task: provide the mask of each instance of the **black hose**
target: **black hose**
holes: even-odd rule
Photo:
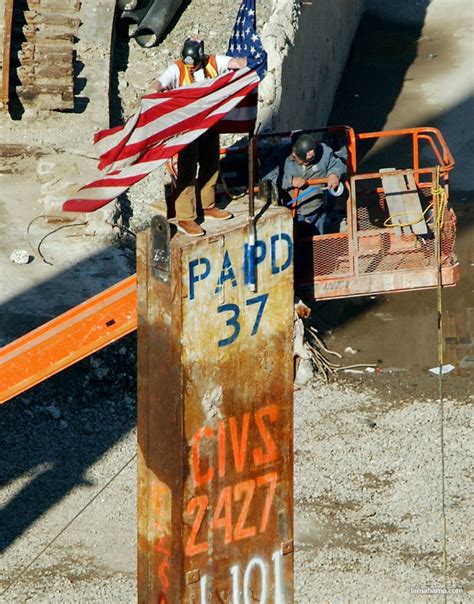
[[[138,24],[143,20],[149,10],[150,10],[154,3],[161,1],[159,0],[145,0],[140,3],[136,9],[132,10],[126,10],[122,13],[120,18],[133,23]]]
[[[160,38],[175,15],[183,0],[154,0],[154,2],[140,22],[138,27],[133,37],[140,46],[147,48],[154,46],[159,42]]]

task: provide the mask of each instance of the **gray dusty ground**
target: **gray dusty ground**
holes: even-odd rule
[[[350,346],[355,353],[345,352],[343,364],[376,362],[383,372],[343,374],[329,386],[315,379],[295,391],[296,597],[300,604],[443,602],[443,541],[439,380],[427,371],[437,361],[434,298],[431,293],[412,293],[380,298],[321,305],[314,309],[318,325],[331,349],[341,351]],[[33,603],[92,602],[128,603],[135,601],[135,336],[130,336],[6,404],[1,410],[0,601]],[[474,145],[468,127],[472,114],[472,11],[468,0],[393,3],[381,1],[368,3],[378,9],[364,20],[331,120],[351,124],[359,131],[414,125],[439,125],[459,163],[453,176],[452,195],[460,220],[459,252],[463,276],[460,285],[445,294],[447,360],[457,367],[443,383],[447,546],[449,602],[472,602],[472,441],[473,369],[459,367],[463,358],[473,354],[473,197],[471,179]],[[2,266],[2,344],[36,324],[54,316],[68,301],[93,295],[97,283],[107,286],[111,273],[115,280],[133,271],[133,254],[126,240],[112,247],[79,232],[76,237],[50,236],[42,250],[53,264],[33,274],[32,266]],[[34,204],[43,183],[30,177],[38,159],[28,154],[3,162],[0,214],[5,232],[3,256],[16,236],[19,247],[29,247],[24,227],[35,214]],[[3,125],[0,131],[7,143],[27,143]],[[37,223],[30,236],[35,244],[51,228]],[[90,150],[75,131],[70,142],[87,154]],[[131,199],[146,198],[153,185],[147,185]],[[183,27],[194,21],[191,3]],[[35,145],[42,141],[38,130],[33,131]],[[49,146],[53,134],[45,130],[44,139]],[[139,54],[132,50],[131,67]]]
[[[400,396],[400,375],[381,374],[374,377],[347,376],[328,386],[316,380],[295,392],[296,589],[298,602],[382,602],[443,601],[437,596],[414,595],[414,589],[443,587],[440,455],[440,419],[436,378],[404,378],[406,396]],[[2,540],[6,547],[2,567],[3,587],[29,562],[94,498],[89,506],[3,596],[4,602],[132,602],[135,598],[135,559],[134,378],[123,370],[125,359],[134,364],[133,337],[75,367],[8,405],[3,412],[3,460],[9,471],[4,497]],[[467,528],[473,511],[469,491],[471,412],[474,396],[451,395],[451,385],[461,379],[467,393],[470,383],[460,377],[445,381],[446,494],[449,573],[449,587],[465,591],[449,597],[450,602],[468,602],[470,534]],[[130,460],[118,477],[99,495],[100,489]]]

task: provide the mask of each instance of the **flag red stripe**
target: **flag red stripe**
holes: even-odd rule
[[[205,128],[210,118],[214,124],[216,121],[212,115],[216,107],[210,107],[201,112],[196,113],[186,119],[183,119],[178,123],[162,129],[158,132],[154,132],[147,137],[135,143],[127,144],[122,148],[119,157],[121,161],[139,155],[147,148],[181,133],[195,129],[196,127]],[[253,83],[240,90],[236,96],[242,96],[255,87],[255,83]],[[114,158],[115,162],[119,158]],[[98,165],[101,167],[102,162]]]
[[[79,198],[68,200],[63,204],[63,211],[68,212],[93,212],[98,210],[110,203],[111,199],[104,198],[100,201],[96,200],[83,199]],[[120,194],[119,192],[117,196]]]
[[[236,73],[240,74],[239,77],[248,73],[247,69],[243,75],[241,70],[238,72],[232,72],[226,73],[217,78],[205,81],[206,86],[202,83],[196,83],[188,86],[173,90],[150,94],[143,97],[141,110],[135,128],[138,129],[170,112],[178,110],[183,106],[189,105],[193,101],[197,101],[209,95],[222,88],[235,78]],[[119,131],[125,128],[127,122],[122,126],[116,128],[102,131],[96,135],[97,141],[104,140],[110,135],[111,139]],[[149,101],[161,101],[153,105],[147,109],[146,106]]]
[[[242,96],[249,94],[255,87],[258,81],[252,81],[244,86],[240,86],[232,95],[222,95],[201,119],[198,113],[198,119],[194,115],[193,128],[187,131],[183,127],[183,123],[177,130],[177,135],[164,141],[161,132],[156,141],[155,145],[149,146],[151,139],[157,138],[156,134],[143,138],[142,145],[143,152],[138,161],[127,167],[116,171],[85,185],[63,204],[64,211],[89,212],[99,209],[117,197],[128,188],[146,176],[164,162],[178,152],[207,129],[213,126],[222,119],[222,113],[229,114],[228,107],[241,102]],[[126,142],[131,136],[126,136],[125,144],[122,148],[121,159],[123,152],[128,153]],[[149,123],[148,128],[153,128],[153,122]]]
[[[124,125],[120,125],[115,127],[97,132],[94,136],[94,143],[98,142],[104,138],[121,130],[124,128]]]
[[[186,87],[181,89],[184,93],[177,97],[142,112],[139,117],[133,133],[129,135],[109,150],[101,154],[100,158],[99,169],[103,169],[119,159],[123,160],[134,156],[147,146],[152,145],[160,139],[162,140],[171,137],[184,130],[193,128],[199,120],[203,120],[205,116],[215,109],[215,105],[205,107],[201,112],[197,111],[198,103],[190,106]],[[220,82],[226,85],[231,84],[234,78],[226,77],[230,74],[224,74],[221,78]],[[258,82],[254,80],[253,84],[241,91],[242,95],[256,86]],[[206,90],[223,89],[222,85],[218,86],[208,86]],[[181,111],[182,115],[168,115],[173,111]],[[157,126],[158,119],[170,116]],[[186,117],[186,113],[192,111],[193,115]],[[138,142],[133,143],[129,142],[132,137]],[[173,124],[169,124],[169,118],[175,120]],[[146,134],[151,130],[151,135],[145,138]],[[166,94],[177,93],[176,89]],[[153,129],[148,128],[153,123]]]

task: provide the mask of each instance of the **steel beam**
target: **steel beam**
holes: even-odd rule
[[[131,332],[136,329],[136,274],[129,277],[14,341],[0,349],[0,404],[5,402],[53,375]]]

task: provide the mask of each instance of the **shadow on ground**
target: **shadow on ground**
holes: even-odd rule
[[[86,476],[88,469],[135,426],[136,382],[135,370],[136,358],[136,338],[133,334],[73,366],[5,404],[0,408],[0,436],[2,455],[0,482],[2,490],[2,507],[0,511],[0,552],[4,550],[45,513],[76,487],[88,483]],[[91,498],[101,485],[91,485]],[[19,478],[23,486],[12,485]]]
[[[362,19],[354,40],[349,59],[336,95],[328,125],[349,124],[357,133],[383,130],[406,81],[408,71],[419,52],[420,39],[429,2],[411,3],[403,1],[387,9],[388,18],[382,18],[376,2],[368,2],[368,9]],[[389,340],[394,350],[399,349],[407,353],[402,344],[405,339],[400,337],[400,328],[411,332],[413,340],[423,342],[423,348],[436,348],[436,329],[430,324],[436,309],[435,291],[415,292],[312,303],[314,323],[322,335],[342,326],[352,325],[345,335],[353,348],[359,342],[372,351],[371,361],[376,362],[380,339]],[[461,280],[455,288],[444,291],[444,310],[452,315],[464,313],[473,306],[471,288],[469,284],[472,247],[469,243],[474,226],[474,211],[469,204],[473,196],[473,190],[466,190],[466,174],[470,174],[474,168],[469,136],[463,133],[469,116],[474,112],[474,100],[471,95],[444,113],[427,115],[427,122],[422,124],[410,120],[409,105],[404,109],[408,112],[405,127],[432,126],[440,129],[451,149],[456,145],[459,150],[455,157],[456,165],[450,177],[450,202],[457,215],[458,244],[456,249],[461,268]],[[411,150],[401,139],[394,139],[389,144],[373,145],[370,141],[358,148],[359,172],[369,172],[384,167],[409,167]],[[393,316],[394,323],[379,324],[369,319],[375,313]],[[417,353],[411,345],[412,352],[405,357],[406,363],[412,361],[420,366],[429,361],[414,358]],[[411,18],[400,23],[399,16],[408,11]],[[466,333],[448,333],[449,338],[465,337]],[[451,324],[463,324],[460,314]],[[365,317],[358,328],[354,319]],[[443,53],[450,57],[450,49],[446,48]],[[431,70],[437,65],[428,60]],[[402,363],[402,352],[396,360]]]

